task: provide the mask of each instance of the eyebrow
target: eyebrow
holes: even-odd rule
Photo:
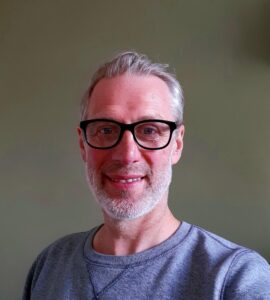
[[[150,119],[164,119],[164,117],[159,114],[154,114],[152,115],[145,115],[139,118],[138,117],[138,121]]]
[[[149,115],[144,115],[135,120],[134,122],[146,120],[159,119],[164,119],[164,116],[163,116],[159,114],[147,114]],[[118,121],[116,119],[108,115],[100,114],[101,115],[97,114],[99,115],[94,116],[94,118],[102,118],[114,120]]]

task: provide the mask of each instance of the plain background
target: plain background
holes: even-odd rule
[[[178,218],[200,225],[233,241],[254,249],[270,260],[269,230],[270,226],[270,159],[269,121],[270,105],[270,24],[269,20],[270,2],[258,0],[150,1],[87,1],[55,0],[51,1],[27,0],[1,0],[0,5],[0,154],[1,189],[0,208],[1,243],[0,299],[20,299],[25,278],[31,263],[43,248],[57,238],[68,233],[87,230],[101,222],[101,215],[90,194],[84,178],[84,169],[77,144],[76,127],[79,121],[79,101],[86,88],[92,73],[98,65],[121,50],[133,49],[147,54],[154,60],[170,64],[184,87],[186,102],[185,118],[186,132],[184,153],[181,161],[174,169],[174,180],[171,188],[170,205]]]

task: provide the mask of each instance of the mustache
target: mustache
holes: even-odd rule
[[[104,166],[103,167],[101,170],[102,173],[120,173],[124,175],[126,175],[132,173],[143,174],[147,175],[151,173],[151,171],[149,167],[145,164],[141,163],[138,163],[124,164],[120,162],[114,162]]]

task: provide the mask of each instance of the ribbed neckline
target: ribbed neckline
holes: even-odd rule
[[[84,248],[84,255],[86,259],[90,262],[95,264],[108,265],[116,267],[125,267],[126,265],[139,264],[143,263],[146,261],[162,255],[166,252],[180,244],[181,244],[188,234],[192,227],[189,223],[182,221],[181,224],[174,234],[166,240],[159,244],[151,248],[141,252],[135,254],[124,256],[105,255],[97,252],[92,248],[92,241],[95,234],[100,227],[100,226],[93,228],[89,233],[85,241]]]

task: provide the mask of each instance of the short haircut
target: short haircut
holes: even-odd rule
[[[155,76],[159,78],[165,82],[169,89],[172,96],[171,103],[174,115],[178,123],[182,123],[183,121],[184,100],[182,87],[176,78],[174,74],[168,71],[169,66],[168,64],[152,63],[150,59],[144,54],[141,54],[134,51],[129,51],[127,52],[121,52],[111,60],[101,65],[98,69],[94,74],[92,78],[89,86],[85,94],[82,99],[81,104],[81,120],[85,120],[89,102],[89,101],[94,88],[99,81],[104,78],[113,78],[126,73],[130,74],[141,75],[150,75]]]

